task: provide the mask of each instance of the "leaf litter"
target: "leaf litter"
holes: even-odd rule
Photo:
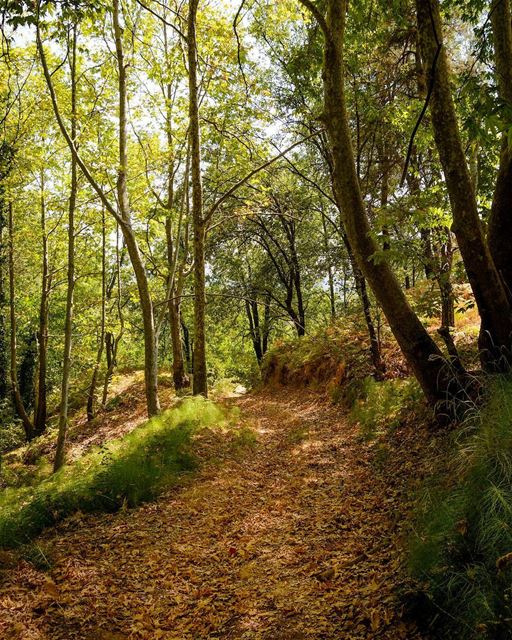
[[[410,502],[408,485],[417,477],[420,458],[411,446],[412,455],[404,464],[404,442],[395,448],[400,453],[382,473],[373,462],[372,446],[360,439],[357,427],[348,423],[338,409],[311,392],[280,389],[227,400],[240,406],[242,426],[253,430],[256,437],[238,448],[227,441],[228,435],[210,430],[195,443],[202,462],[200,472],[153,503],[114,514],[76,515],[42,535],[37,542],[51,557],[51,567],[43,572],[24,559],[7,562],[0,574],[0,638],[17,640],[193,640],[222,638],[233,640],[325,640],[382,638],[388,640],[419,640],[422,636],[411,621],[405,620],[398,592],[408,587],[403,566],[402,545]]]

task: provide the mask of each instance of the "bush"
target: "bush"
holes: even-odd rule
[[[26,543],[46,527],[75,512],[114,511],[123,506],[134,506],[153,498],[165,488],[173,484],[179,475],[194,468],[194,458],[191,452],[191,438],[200,428],[225,421],[226,415],[217,405],[200,398],[189,398],[180,405],[154,418],[125,436],[92,451],[75,463],[64,467],[58,472],[35,487],[6,489],[0,498],[0,547],[13,547]]]
[[[441,625],[438,637],[465,639],[503,639],[512,637],[512,378],[497,377],[490,381],[487,399],[482,409],[474,411],[471,420],[457,438],[457,452],[443,475],[444,481],[437,480],[435,486],[426,491],[416,533],[411,542],[410,561],[412,572],[420,580],[424,595],[431,606],[430,617]]]

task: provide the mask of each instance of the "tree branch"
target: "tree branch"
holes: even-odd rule
[[[256,174],[271,165],[279,159],[286,155],[289,151],[315,136],[317,131],[309,136],[298,141],[291,145],[281,152],[269,160],[263,163],[251,171],[243,178],[234,185],[217,200],[210,208],[204,219],[206,223],[208,222],[223,203],[235,192]]]
[[[298,0],[303,6],[309,10],[322,30],[326,39],[329,39],[330,34],[328,26],[326,20],[324,16],[312,0]]]
[[[40,58],[47,86],[49,91],[53,109],[57,123],[62,134],[65,139],[72,154],[84,175],[104,206],[120,225],[124,226],[125,222],[119,214],[117,210],[111,203],[101,187],[95,179],[88,167],[81,157],[62,118],[48,65],[41,38],[39,24],[36,25],[36,36],[37,48]]]

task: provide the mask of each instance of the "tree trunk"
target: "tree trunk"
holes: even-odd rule
[[[328,285],[329,291],[330,313],[331,321],[336,320],[336,310],[335,295],[333,271],[329,253],[329,238],[328,234],[325,215],[322,215],[323,241],[326,258],[328,262],[327,265]]]
[[[113,374],[115,368],[117,364],[117,348],[118,340],[114,336],[112,332],[108,331],[105,334],[105,349],[107,369],[105,375],[102,396],[102,407],[105,408],[108,397],[108,390]]]
[[[387,260],[383,259],[376,263],[373,259],[379,248],[372,235],[365,208],[356,171],[345,101],[343,69],[343,47],[347,1],[327,0],[327,16],[322,15],[311,0],[300,1],[313,12],[324,32],[325,42],[323,78],[324,86],[324,120],[326,127],[332,156],[335,193],[340,203],[345,229],[359,267],[370,284],[402,351],[418,380],[429,402],[440,410],[449,410],[449,405],[446,401],[450,383],[440,349],[428,334],[409,304]]]
[[[5,246],[5,237],[4,230],[6,226],[6,218],[5,213],[6,207],[4,190],[3,185],[0,185],[0,402],[4,400],[8,395],[8,349],[6,320],[7,298],[5,287],[5,278],[4,269],[6,253]]]
[[[189,386],[189,380],[185,371],[185,365],[183,351],[183,345],[181,335],[180,319],[181,315],[181,302],[179,298],[169,301],[169,322],[171,334],[173,364],[172,362],[173,372],[173,379],[175,390],[180,390]]]
[[[41,170],[41,179],[40,216],[42,251],[42,267],[41,290],[39,313],[39,324],[37,336],[38,342],[38,366],[36,403],[34,419],[34,429],[35,435],[40,435],[45,431],[47,415],[47,362],[48,340],[49,304],[50,278],[48,256],[48,239],[46,227],[46,206],[44,188],[45,190],[44,170]]]
[[[248,319],[251,339],[258,364],[261,364],[263,356],[262,336],[261,331],[258,306],[257,301],[253,299],[250,300],[246,298],[245,303],[246,314]],[[253,291],[252,295],[256,295]]]
[[[489,246],[494,262],[502,279],[509,298],[512,298],[512,152],[506,131],[504,132],[502,142],[499,168],[489,222],[488,238]],[[491,11],[496,67],[496,76],[500,97],[508,109],[512,109],[512,16],[510,0],[495,0]]]
[[[68,423],[69,387],[71,368],[72,337],[75,276],[75,214],[78,185],[77,165],[75,157],[71,153],[71,182],[68,215],[68,253],[67,276],[67,292],[64,331],[63,369],[62,373],[61,397],[57,443],[54,464],[54,473],[65,463],[65,448]],[[73,142],[76,146],[77,122],[77,116],[76,112],[77,100],[76,70],[77,34],[77,23],[73,24],[71,62],[71,134]]]
[[[115,283],[117,282],[117,310],[120,327],[117,337],[111,332],[105,332],[104,337],[107,367],[104,380],[101,407],[105,408],[108,396],[108,390],[117,362],[118,347],[124,333],[124,321],[121,298],[122,294],[121,275],[121,269],[122,255],[119,250],[119,228],[116,229],[116,273],[110,284],[106,288],[106,300],[110,300]]]
[[[446,229],[447,237],[446,242],[442,244],[441,249],[440,266],[438,280],[439,289],[440,289],[442,309],[441,310],[441,327],[448,328],[455,327],[454,297],[453,288],[451,280],[451,275],[453,259],[453,253],[450,229]]]
[[[341,227],[340,229],[341,235],[347,252],[352,269],[357,293],[362,305],[364,317],[370,342],[370,352],[376,380],[382,380],[384,376],[386,369],[385,365],[382,359],[379,336],[376,330],[372,315],[370,299],[368,294],[366,280],[356,261],[351,245],[346,233]]]
[[[371,310],[371,306],[366,284],[366,280],[354,260],[353,264],[356,287],[358,293],[362,304],[365,321],[370,341],[370,350],[372,362],[374,368],[376,380],[382,380],[385,372],[385,366],[381,356],[380,344],[373,320]]]
[[[421,228],[420,233],[421,241],[423,249],[423,262],[425,277],[430,279],[434,274],[433,264],[434,260],[432,245],[431,234],[432,236],[431,229],[427,228]],[[419,193],[419,186],[418,191]]]
[[[203,210],[203,195],[201,169],[201,150],[198,91],[196,23],[199,0],[190,0],[187,27],[187,49],[189,92],[189,132],[191,148],[192,213],[194,241],[194,343],[193,366],[193,394],[208,396],[207,382],[205,319],[205,241],[206,231]]]
[[[97,353],[87,399],[87,420],[92,421],[95,416],[95,412],[96,392],[100,367],[103,354],[105,339],[106,309],[106,235],[105,212],[104,207],[102,210],[102,273],[101,296],[100,327],[100,332]]]
[[[12,203],[8,204],[8,224],[9,246],[8,258],[9,282],[10,314],[10,378],[13,400],[16,411],[22,422],[26,438],[29,442],[35,435],[34,426],[29,417],[25,408],[18,385],[17,366],[17,346],[16,323],[15,298],[15,281],[14,258],[14,233]]]
[[[188,151],[183,183],[183,192],[180,205],[178,222],[175,237],[173,233],[174,181],[174,165],[171,100],[172,96],[172,84],[167,84],[167,99],[166,122],[169,159],[167,181],[167,193],[165,229],[166,233],[167,265],[168,269],[167,280],[167,300],[166,305],[171,337],[173,380],[175,391],[187,388],[190,383],[185,371],[180,321],[181,315],[181,297],[183,286],[184,272],[188,251],[189,175],[189,155]],[[185,205],[187,209],[186,231],[183,245],[183,254],[180,260],[180,248],[182,240],[182,230]],[[164,28],[166,47],[167,45],[167,36]]]
[[[271,316],[270,318],[271,309],[270,305],[271,301],[271,297],[269,291],[265,292],[264,305],[264,323],[262,333],[262,353],[264,357],[268,349],[269,339],[271,327]]]
[[[160,408],[158,396],[158,350],[153,307],[147,274],[132,225],[130,208],[127,187],[127,169],[128,165],[127,142],[127,101],[126,70],[122,40],[122,31],[119,21],[119,0],[113,0],[113,21],[115,38],[119,88],[119,166],[117,184],[118,201],[121,219],[120,225],[134,271],[141,306],[144,332],[145,372],[145,385],[148,417],[156,415],[160,412]]]
[[[452,229],[457,239],[460,251],[481,318],[481,328],[479,342],[482,365],[489,370],[508,368],[512,331],[512,310],[509,298],[499,275],[484,237],[482,226],[480,221],[474,189],[460,137],[456,113],[451,92],[447,54],[443,42],[439,4],[438,0],[416,0],[417,16],[421,51],[432,89],[430,107],[434,137],[442,165],[451,205],[453,217]]]
[[[185,359],[187,372],[193,372],[193,368],[192,357],[193,359],[192,347],[190,337],[190,332],[185,322],[184,323],[183,318],[181,315],[180,320],[183,336],[183,348]]]
[[[9,390],[9,377],[8,372],[9,346],[7,334],[7,321],[8,311],[7,298],[6,271],[5,267],[8,262],[8,207],[6,199],[6,187],[4,182],[11,172],[14,158],[15,150],[13,145],[4,139],[0,144],[0,400],[7,398]]]

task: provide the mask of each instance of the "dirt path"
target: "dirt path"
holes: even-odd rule
[[[243,418],[256,433],[257,442],[211,454],[197,477],[185,487],[171,491],[156,503],[115,515],[77,516],[37,541],[50,556],[53,568],[43,573],[25,561],[3,573],[0,589],[0,638],[27,640],[122,640],[128,638],[151,640],[197,640],[211,638],[263,640],[344,639],[382,638],[415,640],[421,636],[402,619],[395,594],[401,580],[398,544],[401,523],[400,488],[375,469],[368,446],[358,441],[357,432],[339,417],[339,411],[307,392],[282,392],[237,399]]]

